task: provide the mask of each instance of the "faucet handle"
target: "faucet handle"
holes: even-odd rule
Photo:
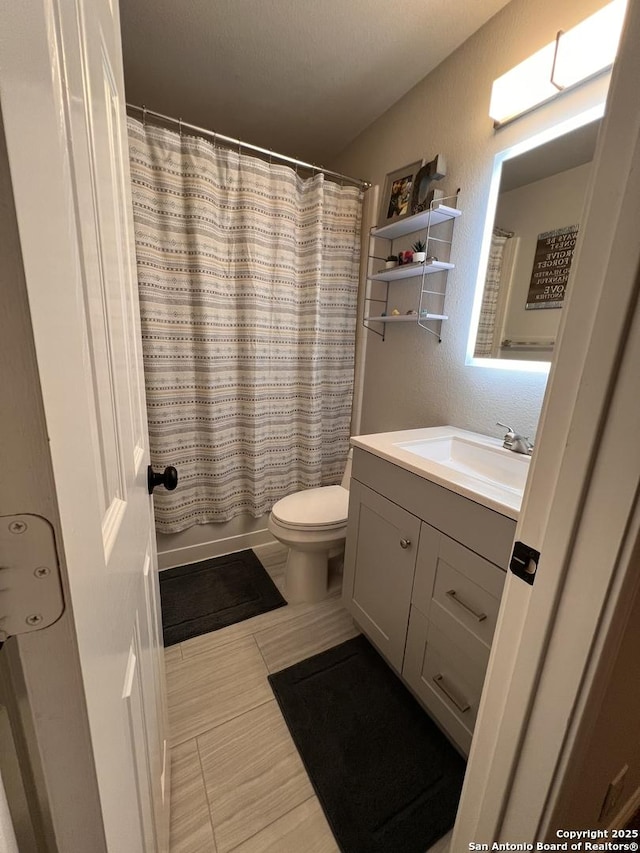
[[[515,432],[512,427],[509,426],[501,422],[497,422],[496,425],[500,426],[506,429],[507,430],[507,434],[504,439],[511,439],[515,437]]]
[[[502,427],[508,430],[507,434],[504,436],[503,447],[514,452],[531,455],[533,451],[534,445],[529,441],[528,437],[518,434],[516,434],[513,428],[501,422],[497,422],[497,425]]]

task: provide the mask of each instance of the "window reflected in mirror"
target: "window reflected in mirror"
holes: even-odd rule
[[[538,361],[550,361],[559,327],[566,289],[600,122],[596,120],[503,162],[474,353],[474,357]]]

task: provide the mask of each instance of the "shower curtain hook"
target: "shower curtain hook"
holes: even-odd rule
[[[183,134],[182,127],[182,119],[180,116],[178,121],[179,123],[179,134],[181,138]]]
[[[147,109],[145,104],[143,104],[142,107],[142,119],[143,127],[146,127],[146,119]]]
[[[216,146],[216,142],[217,132],[214,131],[213,134],[212,144],[215,149]]]
[[[272,161],[273,149],[269,149],[269,161],[268,161],[270,166],[272,165]]]
[[[238,140],[238,152],[239,156],[242,156],[242,144],[241,140]]]

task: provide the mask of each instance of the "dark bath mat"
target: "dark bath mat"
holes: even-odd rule
[[[466,764],[429,717],[362,635],[268,677],[269,681],[342,853],[423,853],[454,825]]]
[[[159,572],[164,643],[166,647],[227,626],[283,606],[287,603],[251,549],[208,560]]]

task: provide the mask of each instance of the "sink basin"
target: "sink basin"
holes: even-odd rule
[[[350,438],[353,446],[495,511],[513,519],[518,519],[531,460],[530,456],[515,453],[503,447],[500,439],[448,425],[357,436]]]
[[[529,469],[529,457],[497,446],[457,435],[438,437],[393,443],[395,447],[436,463],[480,482],[500,487],[521,496],[523,492]]]

